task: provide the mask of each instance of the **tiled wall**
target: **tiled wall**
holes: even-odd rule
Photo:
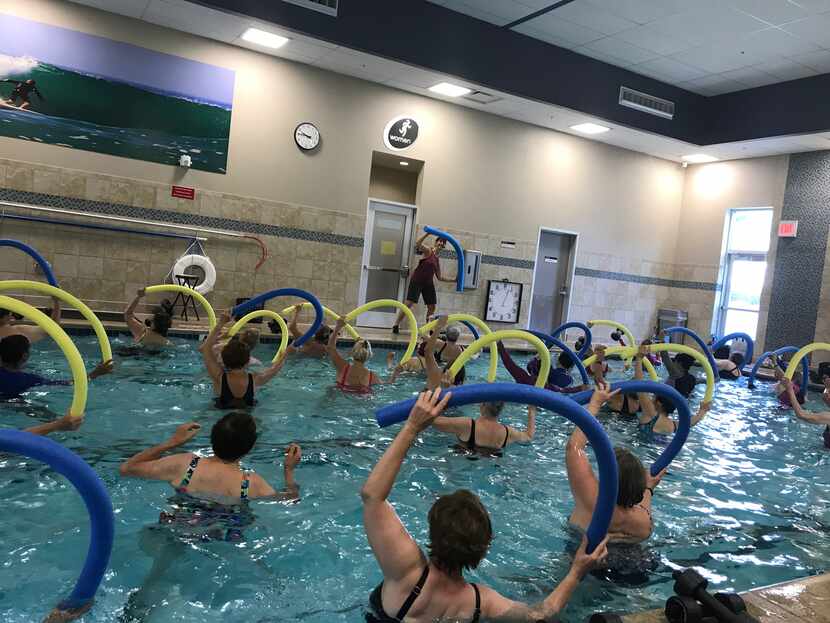
[[[260,236],[271,256],[255,273],[260,251],[253,241],[207,234],[206,251],[218,269],[216,289],[208,298],[216,307],[225,307],[237,297],[250,296],[279,287],[298,287],[315,293],[325,305],[335,310],[351,310],[357,306],[365,218],[357,215],[197,190],[196,201],[171,198],[169,186],[143,181],[112,177],[0,159],[0,200],[224,230]],[[21,239],[35,247],[51,262],[63,287],[91,303],[94,309],[120,309],[139,287],[162,282],[176,259],[187,249],[188,241],[162,239],[119,233],[105,233],[65,227],[0,220],[0,237]],[[674,307],[690,311],[691,326],[706,334],[714,295],[715,267],[679,266],[605,254],[581,253],[577,260],[570,319],[610,318],[625,323],[639,337],[652,333],[658,307]],[[483,251],[481,288],[457,294],[451,284],[439,284],[439,310],[446,313],[463,312],[484,315],[487,280],[507,279],[525,284],[520,326],[525,326],[529,309],[536,240],[517,240],[514,250],[500,247],[502,237],[449,229],[465,247]],[[34,277],[34,264],[18,251],[0,248],[0,279]],[[6,208],[6,212],[92,222],[87,219],[29,212],[22,208]],[[288,303],[279,300],[272,307],[281,308]],[[135,223],[134,228],[149,229]]]

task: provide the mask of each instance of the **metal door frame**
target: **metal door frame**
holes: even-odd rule
[[[363,254],[361,260],[361,276],[358,297],[358,304],[361,305],[366,302],[366,292],[368,284],[369,264],[371,258],[372,236],[374,224],[375,212],[372,208],[372,203],[392,208],[391,212],[396,212],[406,217],[407,223],[405,227],[401,262],[406,262],[407,276],[401,278],[396,300],[403,301],[409,270],[409,264],[412,254],[411,248],[415,225],[416,205],[369,197],[367,203],[367,215],[364,236]],[[385,326],[385,322],[388,311],[367,312],[359,317],[358,326],[381,327]]]
[[[534,258],[534,264],[529,305],[529,310],[526,328],[530,329],[533,304],[533,297],[535,292],[536,270],[536,261],[539,255],[541,240],[543,233],[549,233],[570,236],[573,238],[573,244],[570,252],[568,272],[566,278],[565,285],[567,292],[563,306],[562,312],[563,322],[567,322],[570,316],[571,295],[575,273],[577,255],[579,239],[579,233],[574,231],[541,226],[539,230]]]

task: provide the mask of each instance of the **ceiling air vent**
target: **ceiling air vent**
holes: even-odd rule
[[[493,103],[502,99],[502,98],[485,92],[476,90],[462,97],[468,100],[484,105]]]
[[[334,16],[338,16],[338,4],[339,0],[283,0],[283,1]]]
[[[619,101],[620,105],[644,112],[650,114],[668,119],[673,119],[675,111],[675,105],[673,102],[660,98],[623,86],[620,88]]]

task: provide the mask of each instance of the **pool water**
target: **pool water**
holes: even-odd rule
[[[158,527],[158,514],[168,508],[173,492],[167,484],[118,477],[118,464],[138,451],[165,440],[181,422],[200,421],[203,431],[186,449],[209,448],[209,428],[221,413],[211,407],[212,390],[192,341],[180,340],[169,354],[156,358],[120,360],[115,374],[92,383],[86,423],[81,431],[54,436],[92,465],[109,488],[116,516],[116,536],[111,565],[86,622],[191,622],[362,621],[368,593],[382,579],[363,532],[359,488],[398,428],[379,430],[372,414],[379,406],[409,396],[422,387],[422,378],[409,377],[368,397],[348,396],[331,389],[335,375],[329,364],[317,360],[293,359],[276,379],[258,394],[257,418],[261,438],[246,464],[281,488],[283,450],[289,442],[301,443],[304,458],[296,473],[303,499],[296,504],[257,500],[249,505],[254,519],[239,542],[197,541]],[[790,412],[779,410],[769,385],[750,392],[744,385],[719,383],[713,410],[696,429],[656,493],[654,535],[646,545],[617,553],[616,571],[588,577],[563,614],[563,621],[582,621],[595,610],[629,612],[661,606],[672,589],[671,570],[689,565],[702,568],[716,590],[743,590],[826,571],[830,565],[830,453],[823,448],[819,428],[797,421]],[[453,440],[437,431],[425,431],[406,461],[390,498],[411,534],[425,546],[427,512],[437,494],[465,487],[479,493],[491,514],[496,535],[489,555],[469,580],[485,583],[514,599],[539,602],[565,574],[577,539],[566,523],[572,503],[564,466],[564,448],[572,427],[563,417],[542,413],[533,445],[511,447],[503,458],[472,461],[449,450]],[[73,586],[88,545],[88,520],[80,498],[67,482],[39,463],[18,456],[0,456],[0,499],[5,504],[0,529],[0,619],[8,623],[28,623],[40,619]],[[21,428],[49,419],[69,406],[71,387],[48,387],[30,394],[25,404],[0,404],[3,427]],[[631,447],[649,464],[663,448],[638,436],[636,422],[601,416],[614,443]],[[33,350],[31,369],[64,378],[69,373],[57,348],[44,343]],[[87,363],[100,357],[94,338],[76,338]],[[467,382],[485,378],[487,358],[469,363]],[[509,405],[503,421],[524,427],[525,408]],[[254,354],[268,361],[274,347],[264,344]],[[373,362],[378,371],[384,366],[386,352],[376,351]]]

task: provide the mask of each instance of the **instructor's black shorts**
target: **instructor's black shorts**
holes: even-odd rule
[[[422,284],[414,282],[410,282],[406,299],[416,303],[422,295],[425,305],[437,305],[437,295],[434,283]]]

